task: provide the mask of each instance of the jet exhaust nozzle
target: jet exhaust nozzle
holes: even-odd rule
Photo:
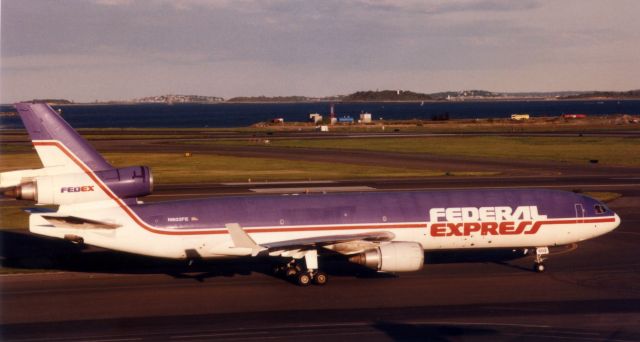
[[[30,200],[37,201],[37,190],[35,182],[30,182],[28,183],[24,183],[17,186],[8,188],[3,191],[3,196],[10,198],[14,198],[18,200]]]

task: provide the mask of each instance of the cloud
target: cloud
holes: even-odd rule
[[[354,2],[367,10],[386,12],[392,11],[409,13],[423,15],[440,15],[461,12],[507,12],[529,10],[540,6],[540,2],[536,0],[506,1],[498,0],[434,0],[430,1],[408,0],[403,1],[385,0],[359,0]]]
[[[134,0],[94,0],[95,3],[99,5],[110,6],[121,6],[125,5],[128,6],[132,4]]]
[[[515,90],[547,86],[539,77],[522,78],[546,70],[551,74],[569,76],[569,81],[556,80],[557,86],[580,79],[574,88],[596,89],[598,84],[622,82],[620,76],[626,68],[630,79],[634,70],[640,70],[640,46],[636,42],[640,26],[635,14],[640,11],[640,2],[621,0],[612,4],[589,0],[545,1],[450,0],[416,1],[331,0],[319,1],[270,0],[207,1],[201,0],[154,0],[150,1],[96,0],[19,1],[9,0],[2,3],[1,67],[3,87],[33,91],[47,82],[36,84],[37,76],[63,78],[74,81],[60,84],[66,91],[82,93],[91,98],[100,97],[82,86],[85,82],[112,84],[125,83],[155,91],[162,90],[153,81],[179,79],[176,91],[197,90],[196,85],[213,94],[241,95],[279,90],[280,94],[298,93],[298,89],[315,89],[323,94],[334,94],[353,89],[386,88],[385,81],[393,88],[434,90],[459,89],[482,77],[486,84],[503,85]],[[100,86],[106,97],[128,96],[122,87]],[[493,81],[491,74],[502,79]]]

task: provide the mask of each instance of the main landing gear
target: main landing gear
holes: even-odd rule
[[[311,284],[320,285],[325,285],[328,280],[328,274],[318,270],[317,254],[317,250],[309,250],[304,254],[305,263],[305,267],[299,264],[298,259],[292,259],[288,264],[276,269],[284,274],[286,278],[290,279],[301,286],[307,286]]]
[[[299,286],[307,286],[312,283],[316,285],[325,285],[328,280],[327,274],[321,271],[315,271],[313,272],[307,271],[303,272],[299,272],[294,278]]]
[[[549,253],[549,251],[548,247],[537,247],[536,250],[535,261],[533,269],[536,272],[541,273],[545,271],[545,267],[544,263],[543,263]]]

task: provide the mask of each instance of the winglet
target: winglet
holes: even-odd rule
[[[262,251],[267,250],[267,248],[261,246],[256,243],[242,228],[238,223],[229,223],[225,225],[227,229],[236,248],[248,248],[252,250],[251,256],[255,256]]]

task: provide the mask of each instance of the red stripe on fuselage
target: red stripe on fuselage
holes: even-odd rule
[[[228,234],[227,230],[223,228],[211,229],[204,229],[196,231],[170,231],[158,229],[149,225],[137,216],[129,206],[128,206],[119,198],[82,162],[63,145],[57,141],[33,141],[34,146],[54,146],[58,148],[89,176],[109,197],[117,203],[120,208],[124,210],[127,215],[142,228],[153,233],[168,235],[193,235],[216,234]],[[296,232],[313,231],[349,230],[370,229],[390,229],[413,228],[427,228],[427,221],[423,224],[404,224],[370,225],[328,226],[315,226],[295,228],[274,227],[254,228],[249,228],[243,229],[249,233]],[[544,225],[589,223],[595,223],[616,222],[614,217],[606,218],[584,219],[562,219],[542,221],[536,221],[531,230],[527,234],[534,234]]]
[[[544,221],[537,221],[532,227],[529,231],[525,232],[525,234],[536,234],[539,229],[544,225],[565,224],[570,224],[593,223],[604,223],[615,222],[615,217],[607,217],[605,218],[601,218],[587,219],[583,218],[577,219],[550,220]]]

